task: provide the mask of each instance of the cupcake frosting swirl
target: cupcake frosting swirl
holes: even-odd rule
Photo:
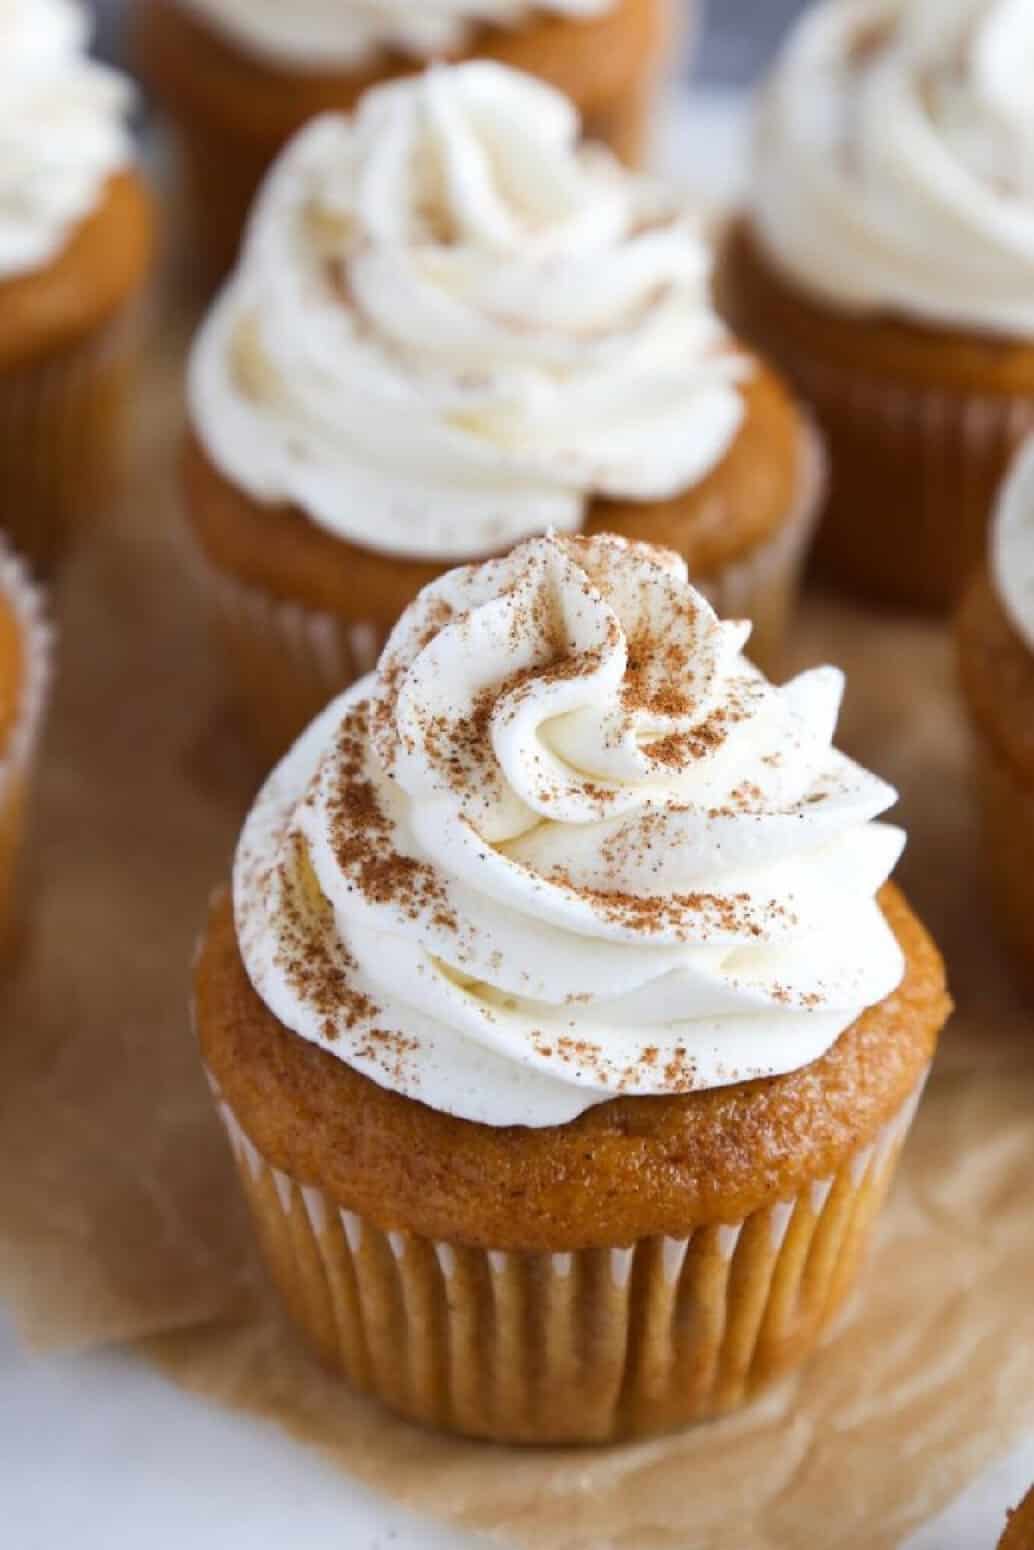
[[[193,10],[247,50],[298,69],[354,67],[390,49],[422,60],[463,47],[480,26],[512,27],[519,25],[536,12],[583,19],[611,10],[617,0],[288,0],[187,0]]]
[[[673,553],[612,538],[548,537],[528,541],[506,558],[454,571],[424,591],[395,628],[376,674],[333,703],[273,774],[245,826],[234,871],[235,913],[243,961],[257,993],[287,1027],[381,1084],[442,1111],[495,1126],[559,1124],[618,1094],[679,1094],[792,1071],[820,1057],[865,1008],[893,991],[903,975],[903,958],[875,898],[902,851],[902,832],[873,820],[895,800],[894,791],[831,747],[843,677],[824,667],[776,689],[741,654],[750,626],[719,621]]]
[[[1034,12],[1029,0],[827,0],[804,18],[787,46],[764,101],[757,142],[753,211],[765,249],[803,286],[840,306],[864,310],[887,309],[935,324],[1027,337],[1034,335]]]
[[[42,267],[59,253],[76,225],[93,211],[108,179],[131,159],[131,141],[125,121],[133,96],[127,79],[86,56],[90,28],[85,13],[74,0],[0,0],[0,280]]]
[[[993,580],[1003,605],[1014,627],[1030,648],[1034,652],[1034,437],[1023,447],[1003,488],[993,526],[991,558]]]
[[[672,497],[717,465],[742,424],[744,359],[735,353],[709,302],[709,252],[685,210],[601,149],[578,144],[578,117],[567,99],[535,80],[489,62],[432,71],[367,93],[355,118],[325,117],[302,132],[275,169],[254,214],[241,263],[201,332],[191,366],[193,425],[217,467],[258,501],[289,501],[341,538],[408,557],[461,560],[496,551],[549,526],[577,530],[592,495],[647,501]]]

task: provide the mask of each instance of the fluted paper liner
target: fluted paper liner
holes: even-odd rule
[[[336,694],[374,668],[390,631],[369,620],[343,617],[279,599],[227,573],[198,552],[197,568],[217,633],[236,680],[240,702],[253,742],[273,763]],[[694,579],[722,617],[752,619],[754,628],[748,651],[759,664],[776,674],[781,663],[799,593],[802,572],[826,489],[827,465],[822,441],[809,424],[801,435],[799,475],[792,510],[773,536],[747,556],[712,576]]]
[[[110,501],[124,461],[128,382],[140,333],[140,308],[131,304],[119,315],[72,345],[30,364],[0,374],[0,525],[38,575],[51,573],[80,528]]]
[[[852,1288],[874,1216],[881,1206],[920,1098],[922,1085],[872,1140],[846,1157],[837,1172],[736,1222],[688,1225],[684,1237],[655,1237],[602,1249],[527,1254],[474,1248],[376,1227],[314,1186],[301,1184],[263,1159],[212,1081],[213,1096],[230,1142],[269,1270],[291,1315],[325,1363],[411,1420],[497,1441],[587,1443],[654,1434],[735,1409],[808,1356]]]
[[[968,782],[971,736],[955,691],[953,647],[941,628],[806,601],[789,666],[833,660],[848,672],[841,745],[903,791],[900,820],[911,832],[902,882],[947,955],[959,1011],[948,1030],[888,1203],[878,1220],[858,1299],[806,1368],[736,1414],[648,1444],[578,1451],[497,1449],[416,1428],[321,1371],[266,1291],[238,1181],[186,1025],[187,967],[209,889],[224,880],[235,837],[254,792],[256,768],[227,711],[230,686],[210,645],[175,506],[186,325],[176,353],[153,359],[133,417],[138,471],[124,509],[98,518],[96,537],[71,560],[61,592],[63,656],[46,757],[36,768],[40,811],[29,852],[39,882],[25,954],[3,988],[0,1022],[0,1300],[28,1342],[50,1350],[136,1340],[135,1351],[203,1399],[274,1423],[367,1486],[415,1509],[528,1550],[892,1550],[1034,1425],[1034,1237],[1031,1230],[1034,1126],[1031,1002],[1018,992],[987,907],[976,806]]]
[[[807,402],[811,404],[829,444],[833,472],[829,504],[819,531],[816,555],[821,568],[837,581],[887,602],[945,610],[954,604],[985,558],[990,515],[999,486],[1022,439],[1034,429],[1034,398],[923,388],[887,376],[867,375],[799,354],[779,362]]]
[[[0,746],[0,953],[7,946],[14,919],[15,885],[22,844],[29,789],[51,678],[52,638],[41,590],[31,582],[24,565],[0,534],[0,595],[13,609],[21,635],[23,656],[23,676],[14,724],[4,744]]]
[[[1020,779],[981,730],[974,725],[975,763],[975,783],[981,809],[987,871],[997,922],[1012,951],[1014,963],[1034,995],[1034,789]]]

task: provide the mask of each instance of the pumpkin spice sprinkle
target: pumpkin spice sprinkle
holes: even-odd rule
[[[241,952],[253,984],[284,1024],[382,1084],[453,1114],[492,1125],[561,1123],[611,1096],[682,1093],[789,1071],[818,1057],[859,1014],[898,984],[902,958],[875,898],[901,851],[901,833],[876,821],[895,794],[831,746],[843,679],[823,668],[776,689],[743,656],[748,626],[719,621],[673,553],[608,537],[581,539],[551,535],[522,544],[507,557],[454,571],[428,587],[397,624],[376,673],[326,710],[271,779],[244,831],[234,881]]]

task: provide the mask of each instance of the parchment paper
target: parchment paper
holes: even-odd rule
[[[271,1416],[370,1484],[424,1511],[542,1550],[813,1550],[882,1550],[926,1519],[1034,1422],[1034,1250],[1029,1199],[1034,1169],[1034,1067],[1031,1023],[990,930],[966,771],[966,740],[946,630],[810,600],[795,642],[796,661],[836,660],[850,675],[841,744],[900,785],[911,842],[902,879],[947,952],[958,1006],[857,1306],[810,1369],[742,1417],[658,1443],[600,1453],[508,1452],[438,1438],[401,1424],[322,1377],[278,1319],[257,1269],[226,1146],[212,1116],[186,1023],[189,960],[209,888],[224,877],[239,823],[261,774],[238,735],[217,653],[210,647],[177,522],[174,470],[184,319],[152,343],[148,380],[138,399],[135,470],[130,491],[69,570],[60,601],[61,676],[44,763],[32,853],[33,913],[20,964],[0,992],[0,1292],[28,1341],[42,1349],[131,1340],[176,1381],[221,1403]]]

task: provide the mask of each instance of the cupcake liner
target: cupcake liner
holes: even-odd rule
[[[120,459],[127,380],[138,334],[139,310],[134,305],[78,343],[37,362],[0,374],[0,484],[4,497],[0,525],[37,574],[46,575],[53,570],[76,528],[102,507],[114,488]]]
[[[815,545],[818,568],[842,585],[883,602],[942,611],[954,605],[985,557],[989,519],[1000,484],[1020,442],[1034,429],[1034,398],[934,389],[849,370],[785,351],[781,362],[805,399],[811,404],[829,444],[832,474],[829,504]]]
[[[269,758],[278,758],[333,697],[375,667],[389,631],[372,621],[352,620],[276,598],[227,574],[200,557],[202,579],[220,638],[234,670],[241,703],[252,738]]]
[[[871,1225],[888,1189],[924,1084],[874,1138],[849,1155],[836,1173],[735,1223],[686,1226],[685,1237],[649,1237],[629,1245],[548,1254],[487,1250],[385,1229],[355,1214],[314,1185],[293,1179],[263,1159],[210,1078],[216,1106],[227,1132],[268,1268],[288,1311],[327,1366],[411,1420],[481,1438],[524,1443],[587,1443],[654,1434],[734,1409],[811,1352],[852,1288]]]
[[[1029,986],[1034,990],[1034,789],[1017,776],[983,733],[976,729],[975,777],[988,865],[988,874],[997,923],[1013,954],[1015,964]]]
[[[690,577],[723,618],[750,618],[755,626],[747,649],[750,657],[772,677],[778,674],[790,625],[798,600],[804,568],[828,489],[828,461],[823,440],[811,422],[806,422],[801,435],[800,468],[792,511],[772,538],[741,560],[710,577]]]
[[[46,618],[43,592],[31,582],[26,569],[0,534],[0,593],[13,607],[23,641],[24,676],[16,720],[4,747],[0,751],[0,947],[5,946],[13,928],[15,883],[32,768],[40,738],[52,673],[53,635]]]
[[[372,620],[347,618],[274,597],[215,566],[202,552],[196,552],[199,574],[219,635],[233,670],[251,736],[265,757],[277,759],[333,697],[375,668],[390,631]],[[826,488],[826,461],[821,439],[809,425],[802,436],[799,482],[793,509],[774,537],[746,559],[696,583],[723,617],[750,617],[755,623],[749,653],[764,669],[777,669],[799,592],[803,567]]]

